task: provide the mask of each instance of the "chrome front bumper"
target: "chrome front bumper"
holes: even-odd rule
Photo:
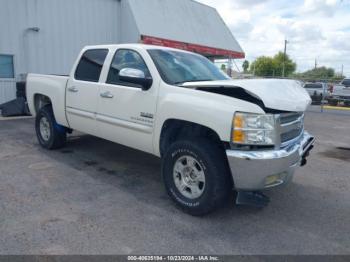
[[[303,136],[296,142],[282,149],[278,150],[252,151],[228,150],[226,152],[234,183],[236,190],[248,190],[250,191],[261,190],[277,186],[288,183],[292,179],[295,169],[300,166],[305,159],[309,152],[313,147],[315,138],[306,132],[304,132]]]

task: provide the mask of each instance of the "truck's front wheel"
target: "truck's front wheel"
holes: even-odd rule
[[[195,142],[189,141],[184,141],[174,142],[166,152],[162,160],[162,173],[166,189],[171,198],[186,212],[192,215],[201,216],[213,211],[221,206],[228,200],[232,187],[230,176],[223,151],[214,143],[205,139],[199,139]]]
[[[66,142],[66,130],[62,127],[57,124],[51,107],[52,106],[49,105],[42,107],[39,111],[36,116],[36,120],[35,124],[37,137],[39,142],[41,146],[47,149],[56,149],[60,148],[64,146]]]

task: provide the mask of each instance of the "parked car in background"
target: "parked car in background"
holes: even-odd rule
[[[328,99],[329,104],[333,106],[337,106],[340,102],[343,102],[345,106],[350,106],[350,78],[345,78],[340,84],[336,85],[334,85],[331,91],[330,96]]]
[[[311,83],[306,83],[305,82],[304,87],[309,94],[312,99],[313,104],[321,104],[323,99],[324,99],[330,95],[327,83],[317,82],[318,83],[313,83],[309,82]]]

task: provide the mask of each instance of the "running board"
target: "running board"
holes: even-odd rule
[[[262,208],[266,207],[269,203],[270,201],[269,197],[268,197],[262,193],[257,191],[239,191],[237,192],[236,203],[237,205],[252,206],[250,207]]]

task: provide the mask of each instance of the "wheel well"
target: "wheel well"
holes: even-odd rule
[[[205,126],[195,123],[181,120],[173,119],[168,119],[163,125],[160,138],[160,154],[163,155],[166,150],[171,144],[180,139],[184,138],[191,139],[197,137],[205,137],[221,146],[223,149],[227,149],[229,146],[227,142],[222,142],[218,134],[213,130]]]
[[[35,111],[36,113],[43,107],[47,105],[51,105],[52,104],[51,99],[47,96],[40,94],[35,94],[34,97],[34,101]]]

